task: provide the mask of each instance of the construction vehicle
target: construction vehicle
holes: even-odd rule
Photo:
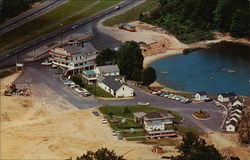
[[[136,27],[132,25],[128,24],[122,24],[122,25],[118,27],[121,29],[123,29],[131,32],[135,32],[136,31]]]
[[[164,151],[163,148],[157,145],[155,147],[154,145],[151,151],[157,154],[161,154],[165,152]]]

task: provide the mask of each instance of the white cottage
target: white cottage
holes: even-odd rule
[[[200,91],[202,92],[196,92],[195,96],[195,100],[202,101],[208,98],[207,95],[208,94],[204,91]]]
[[[116,65],[107,65],[105,66],[100,66],[96,67],[95,72],[96,72],[98,76],[116,76],[120,75],[120,71],[118,66]]]
[[[130,97],[134,96],[134,89],[131,88],[122,83],[120,79],[125,77],[120,76],[108,76],[106,77],[101,77],[98,82],[98,85],[107,92],[116,97]],[[120,78],[118,77],[122,77]]]
[[[240,100],[237,98],[230,98],[230,102],[229,106],[233,107],[234,106],[244,106],[244,103]]]
[[[165,129],[165,125],[170,124],[172,124],[172,119],[174,118],[173,116],[169,114],[167,115],[155,112],[151,112],[144,115],[143,119],[144,129],[149,132],[152,131],[166,130]]]
[[[236,94],[233,92],[225,92],[227,93],[222,93],[218,95],[218,101],[223,102],[229,102],[230,100],[230,98],[237,98]]]
[[[226,131],[231,132],[235,132],[236,128],[237,122],[233,120],[231,120],[226,126]]]

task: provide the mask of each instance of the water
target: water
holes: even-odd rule
[[[187,55],[179,55],[165,58],[155,62],[150,65],[156,69],[157,73],[157,81],[168,87],[172,88],[176,90],[187,91],[193,92],[205,90],[209,93],[216,94],[224,92],[234,91],[236,94],[241,95],[250,96],[250,48],[246,46],[239,45],[223,42],[225,43],[218,44],[206,50],[201,50],[193,52]]]

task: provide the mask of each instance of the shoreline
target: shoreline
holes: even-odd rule
[[[231,39],[232,37],[229,39],[222,37],[224,38],[219,39],[203,41],[196,42],[191,44],[187,44],[187,47],[180,49],[170,50],[172,49],[167,50],[166,52],[153,55],[147,56],[144,57],[143,67],[145,68],[149,66],[152,63],[161,59],[172,56],[177,55],[184,54],[184,51],[187,50],[191,50],[190,52],[201,49],[205,49],[212,45],[218,44],[222,42],[234,43],[235,44],[244,45],[250,47],[250,41],[249,41],[245,39],[244,40],[240,39]],[[187,54],[189,54],[188,52]]]

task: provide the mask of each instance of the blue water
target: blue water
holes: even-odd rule
[[[218,45],[214,46],[210,49],[206,50],[201,50],[193,52],[187,55],[180,55],[168,57],[155,62],[150,65],[156,69],[157,73],[157,81],[166,86],[172,88],[176,90],[187,91],[195,92],[204,90],[209,93],[216,94],[224,92],[234,91],[236,94],[241,95],[250,96],[250,53],[250,48],[249,47],[226,43],[223,43]],[[228,73],[231,71],[235,71],[235,73]]]

